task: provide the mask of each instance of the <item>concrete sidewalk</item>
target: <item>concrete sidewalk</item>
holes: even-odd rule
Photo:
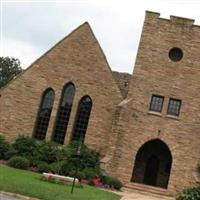
[[[21,199],[10,196],[2,194],[0,196],[0,200],[21,200]]]
[[[0,191],[0,200],[39,200],[35,198],[28,197],[21,195],[13,193],[6,192],[2,191]]]
[[[120,192],[113,192],[121,196],[122,198],[119,200],[175,200],[175,198],[171,197],[167,197],[159,195],[147,194],[149,193],[145,194],[145,193],[143,194],[139,192],[135,191],[125,191],[127,190]]]
[[[155,197],[147,195],[144,195],[136,193],[126,193],[128,194],[124,194],[124,196],[120,199],[123,200],[176,200],[173,198],[169,198],[161,196],[159,197]]]

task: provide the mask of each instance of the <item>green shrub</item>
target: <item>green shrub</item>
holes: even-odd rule
[[[39,159],[35,156],[26,156],[26,157],[29,161],[31,166],[33,167],[37,167],[42,161],[38,160]]]
[[[107,176],[106,178],[105,176],[104,183],[105,184],[110,185],[112,187],[117,190],[120,190],[123,185],[121,182],[122,181],[120,181],[116,178]]]
[[[9,150],[5,153],[5,159],[8,160],[13,157],[18,155],[17,149],[16,151],[12,146],[11,146]]]
[[[175,199],[180,200],[199,200],[200,198],[200,186],[196,187],[190,188],[183,190],[179,195],[178,193],[178,197]]]
[[[60,172],[61,175],[68,175],[73,173],[70,171],[75,171],[77,163],[78,162],[79,171],[84,173],[86,177],[91,178],[89,177],[93,177],[97,174],[99,174],[100,169],[99,154],[93,150],[89,149],[87,146],[83,145],[81,150],[81,154],[79,160],[76,159],[78,159],[76,155],[77,153],[77,148],[78,144],[77,142],[73,142],[68,145],[64,146],[60,149],[58,149],[57,154],[57,159],[58,161],[62,161]],[[86,175],[85,173],[84,171],[86,171]]]
[[[63,161],[61,165],[60,171],[60,175],[69,175],[69,172],[76,169],[76,167],[71,163],[66,162],[68,161]]]
[[[17,155],[20,156],[24,156],[26,157],[33,156],[33,155],[35,151],[36,149],[37,151],[37,146],[38,146],[35,140],[36,139],[31,138],[27,136],[20,135],[15,141],[12,145],[13,148],[17,151]]]
[[[51,171],[50,165],[49,164],[45,162],[40,162],[42,163],[39,163],[37,167],[39,172],[41,173],[46,172],[47,173]]]
[[[8,164],[9,166],[20,169],[27,169],[29,166],[29,162],[26,158],[19,156],[14,156],[16,157],[11,157],[13,158],[9,159]]]
[[[86,168],[101,168],[99,167],[100,165],[99,158],[99,154],[93,150],[89,149],[87,146],[83,145],[81,151],[80,159],[79,159],[78,163],[80,171],[84,170]],[[77,162],[77,157],[76,155],[78,143],[77,142],[73,142],[63,148],[62,151],[62,155],[66,155],[61,159],[65,159],[68,164],[69,165],[74,167],[75,168],[76,168]]]
[[[92,168],[85,168],[82,172],[84,173],[85,177],[84,176],[85,179],[90,180],[100,175],[100,171],[98,169]]]
[[[48,142],[44,141],[40,143],[39,143],[37,148],[34,152],[34,157],[36,160],[45,162],[49,164],[50,164],[57,161],[57,156],[59,151],[58,146],[58,145],[52,142]]]
[[[59,161],[61,162],[57,162],[50,164],[49,168],[50,166],[50,171],[57,174],[61,174],[61,170],[64,163],[63,161]]]
[[[57,153],[57,161],[67,161],[72,154],[74,154],[72,152],[73,150],[68,146],[70,145],[63,145],[63,146],[58,148]]]
[[[8,143],[2,135],[0,135],[0,161],[2,159],[6,159],[6,153],[9,151],[10,147],[9,143]]]
[[[80,168],[82,169],[89,168],[99,168],[100,164],[99,158],[99,154],[95,151],[90,149],[86,146],[84,145],[81,152],[81,161],[80,166],[81,164]]]

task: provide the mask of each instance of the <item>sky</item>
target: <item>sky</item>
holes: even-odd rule
[[[132,73],[136,56],[146,10],[154,11],[161,13],[161,17],[166,18],[172,15],[195,19],[195,24],[200,24],[200,0],[0,0],[0,56],[6,56],[18,58],[21,62],[22,68],[26,68],[56,43],[71,32],[77,27],[86,21],[88,21],[106,56],[111,68],[116,71]]]

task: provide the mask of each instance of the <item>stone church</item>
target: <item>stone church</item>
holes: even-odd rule
[[[40,140],[51,140],[61,144],[66,144],[74,140],[81,140],[90,147],[100,152],[102,168],[110,175],[117,177],[123,182],[126,187],[158,193],[172,195],[186,187],[194,185],[198,179],[197,170],[197,165],[200,159],[200,26],[194,24],[194,20],[173,16],[168,19],[161,18],[159,13],[147,11],[144,23],[133,74],[121,73],[112,71],[101,48],[88,23],[84,23],[48,51],[37,60],[25,71],[0,90],[0,131],[9,141],[13,141],[19,134],[27,135]]]

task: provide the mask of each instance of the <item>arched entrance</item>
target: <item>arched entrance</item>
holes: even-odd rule
[[[134,167],[131,181],[134,182],[158,187],[167,188],[169,180],[171,170],[172,160],[172,156],[170,151],[168,147],[165,143],[158,139],[156,139],[147,142],[141,146],[136,156],[135,163]]]

